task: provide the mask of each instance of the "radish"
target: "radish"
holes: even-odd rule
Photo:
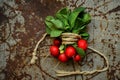
[[[61,42],[62,41],[58,38],[57,38],[55,39],[54,39],[53,43],[55,44],[53,45],[60,46]]]
[[[81,60],[81,56],[77,54],[73,59],[75,59],[73,60],[77,62]]]
[[[68,57],[63,53],[59,55],[58,59],[62,62],[67,62],[68,61]]]
[[[82,39],[78,40],[78,44],[77,42],[79,48],[83,48],[81,49],[86,50],[88,45],[86,40]]]
[[[58,57],[59,55],[59,50],[58,46],[53,45],[50,47],[50,51],[51,55],[55,56],[53,57]]]
[[[74,47],[72,46],[68,46],[65,51],[66,56],[70,58],[76,54],[76,51]]]

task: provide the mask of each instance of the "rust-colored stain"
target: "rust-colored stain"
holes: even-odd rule
[[[0,7],[0,49],[2,58],[0,60],[2,62],[0,65],[0,80],[81,80],[101,80],[99,79],[106,80],[119,80],[120,78],[119,73],[120,75],[120,61],[119,56],[120,41],[119,43],[120,35],[119,37],[120,24],[119,19],[120,21],[120,7],[117,3],[116,1],[102,0],[93,0],[89,1],[85,0],[11,0],[9,1],[3,1],[2,3],[2,7]],[[73,8],[79,6],[85,6],[92,16],[93,17],[92,21],[90,25],[88,25],[88,32],[90,32],[91,37],[88,43],[99,50],[103,51],[109,60],[110,64],[110,66],[109,70],[104,73],[99,73],[92,75],[87,76],[81,75],[77,75],[65,77],[58,77],[56,76],[54,71],[49,71],[53,66],[57,64],[55,61],[58,61],[52,57],[47,58],[48,61],[42,64],[43,57],[39,56],[42,54],[48,54],[49,52],[49,45],[53,42],[48,35],[46,38],[40,45],[38,49],[37,55],[39,59],[38,59],[36,64],[32,65],[29,65],[29,64],[33,50],[37,42],[42,36],[42,35],[45,31],[45,27],[44,20],[46,16],[50,15],[54,15],[55,12],[61,8],[67,6],[72,9]],[[83,59],[82,63],[77,63],[71,62],[66,64],[62,64],[57,68],[62,68],[65,70],[69,65],[70,70],[77,70],[79,66],[80,68],[84,70],[85,69],[80,66],[84,66],[91,70],[97,68],[101,68],[105,66],[104,64],[104,60],[100,57],[96,55],[92,54],[93,52],[88,50],[87,53],[88,53],[84,59]],[[105,12],[105,8],[111,6],[111,3],[113,3],[116,5],[109,9],[109,7]],[[98,59],[100,60],[99,64],[94,61]],[[94,4],[92,5],[89,4]],[[110,16],[113,15],[112,17]],[[103,78],[100,77],[102,76]]]

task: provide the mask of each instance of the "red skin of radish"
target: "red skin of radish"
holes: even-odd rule
[[[57,38],[55,39],[54,39],[53,43],[55,44],[53,45],[60,46],[61,42],[62,41],[58,38]]]
[[[59,50],[58,46],[52,45],[50,48],[50,52],[52,56],[57,57],[59,56]]]
[[[77,62],[81,60],[81,56],[77,54],[74,58],[74,62],[75,61]]]
[[[76,51],[74,47],[72,46],[68,46],[65,51],[65,53],[68,58],[72,58],[72,55],[73,57],[76,53]]]
[[[63,53],[59,55],[58,59],[62,62],[67,62],[68,61],[68,57]]]
[[[78,44],[77,42],[79,48],[83,48],[81,49],[86,50],[88,46],[87,41],[83,39],[78,40]]]

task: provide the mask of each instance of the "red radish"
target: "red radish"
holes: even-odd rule
[[[81,49],[86,50],[88,45],[86,40],[82,39],[78,40],[78,44],[77,42],[79,48],[83,48]]]
[[[55,44],[53,45],[60,46],[61,42],[62,41],[58,38],[57,38],[55,39],[54,39],[53,43]]]
[[[65,51],[66,56],[70,58],[76,54],[76,51],[74,47],[72,46],[68,46]]]
[[[81,56],[77,54],[74,58],[74,62],[75,61],[77,62],[81,60]]]
[[[58,59],[62,62],[67,62],[68,60],[67,56],[63,53],[59,55]]]
[[[50,47],[51,56],[52,54],[54,57],[58,57],[59,55],[59,50],[58,46],[56,46],[54,45]]]

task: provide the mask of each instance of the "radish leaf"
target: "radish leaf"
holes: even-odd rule
[[[50,37],[57,37],[61,35],[62,31],[60,30],[52,30],[50,34]]]

